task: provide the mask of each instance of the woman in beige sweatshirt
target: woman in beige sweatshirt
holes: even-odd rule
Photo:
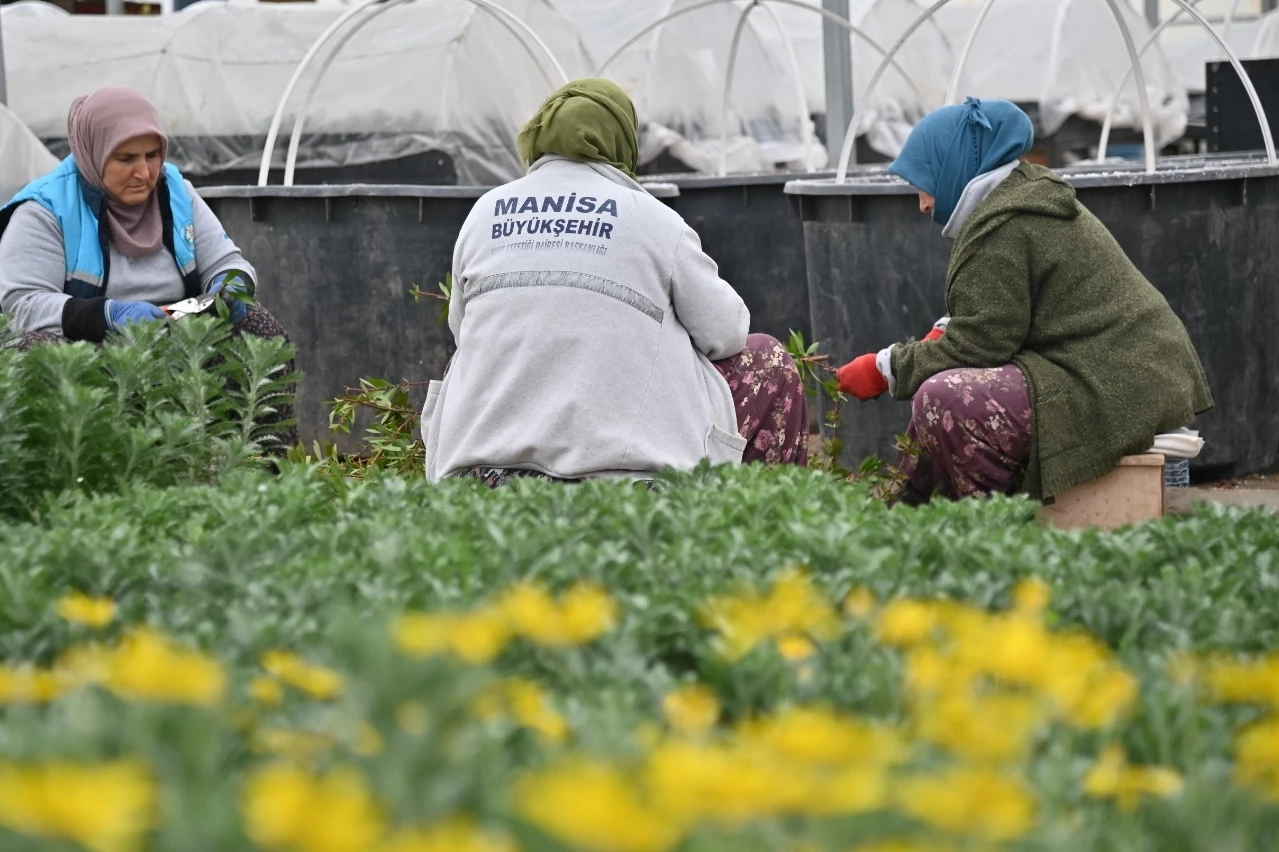
[[[769,336],[749,335],[747,307],[702,250],[696,233],[673,211],[647,193],[635,180],[638,129],[633,103],[618,86],[602,79],[570,82],[552,96],[519,136],[520,154],[530,167],[527,175],[480,198],[464,225],[455,249],[449,323],[459,347],[443,381],[431,383],[422,419],[429,479],[471,475],[497,486],[517,475],[567,481],[599,476],[646,480],[664,468],[690,469],[706,458],[715,463],[806,463],[807,411],[798,370],[780,343]]]

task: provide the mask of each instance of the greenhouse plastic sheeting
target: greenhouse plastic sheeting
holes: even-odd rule
[[[20,1],[0,7],[0,15],[8,22],[25,17],[51,17],[68,16],[70,13],[60,7],[42,0],[18,0]]]
[[[960,94],[1038,104],[1042,133],[1054,134],[1071,115],[1101,122],[1119,85],[1131,63],[1122,36],[1106,0],[998,0],[982,26],[964,72]],[[1186,88],[1165,53],[1153,46],[1142,59],[1157,144],[1163,146],[1183,136],[1190,112]],[[949,5],[936,15],[959,52],[978,13],[978,7]],[[1116,127],[1141,128],[1141,116],[1136,88],[1130,81],[1113,118]],[[1140,14],[1125,3],[1120,4],[1138,48],[1149,38],[1150,29]]]
[[[896,156],[910,128],[926,113],[942,106],[958,48],[937,24],[931,20],[914,33],[894,58],[916,84],[913,88],[901,72],[891,67],[878,82],[868,103],[865,96],[866,87],[883,57],[861,38],[852,37],[854,101],[858,106],[858,135],[865,134],[871,147],[885,156]],[[788,4],[772,3],[773,8],[783,25],[784,33],[796,51],[810,111],[815,114],[826,113],[823,38],[823,17]],[[925,10],[910,0],[850,0],[850,20],[885,49],[889,49],[912,22]],[[770,51],[784,56],[783,35],[761,15],[759,30]],[[806,0],[808,6],[821,8],[821,0]]]
[[[0,206],[6,203],[21,189],[34,179],[52,170],[59,161],[12,112],[0,104]]]
[[[207,2],[168,16],[5,16],[4,36],[11,108],[43,139],[65,138],[67,110],[73,98],[110,82],[138,87],[155,101],[170,135],[174,137],[173,159],[196,175],[259,165],[262,144],[278,101],[299,60],[318,35],[345,11],[341,5],[282,4],[235,5]],[[461,183],[495,185],[522,173],[514,147],[518,129],[558,82],[493,15],[461,0],[417,0],[385,11],[359,31],[340,52],[315,94],[298,167],[358,164],[441,150],[452,156]],[[500,0],[542,37],[570,75],[587,73],[590,64],[575,27],[546,0]],[[300,92],[295,93],[272,162],[282,165]]]
[[[603,73],[632,93],[642,123],[655,125],[646,129],[644,144],[648,160],[665,150],[700,171],[713,172],[718,166],[722,96],[733,35],[742,14],[742,8],[728,3],[688,12],[663,26],[621,54]],[[771,171],[777,165],[803,169],[805,161],[803,125],[810,122],[807,105],[798,95],[797,83],[784,50],[772,50],[761,35],[774,25],[758,8],[750,16],[738,50],[729,116],[729,170],[736,172]],[[580,31],[596,68],[632,37],[667,14],[696,4],[693,0],[555,0],[557,6]],[[828,152],[813,140],[814,168],[827,164]]]
[[[1165,53],[1176,69],[1183,83],[1192,93],[1205,92],[1205,65],[1210,62],[1225,61],[1227,57],[1215,41],[1197,25],[1185,25],[1178,23],[1170,26],[1160,38]],[[1264,18],[1234,21],[1228,32],[1222,24],[1217,29],[1240,59],[1279,57],[1279,33],[1274,25],[1279,22],[1279,17],[1271,15]],[[1182,21],[1188,20],[1184,15]]]

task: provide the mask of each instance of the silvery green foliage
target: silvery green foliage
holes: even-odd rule
[[[262,421],[288,400],[289,383],[280,378],[293,350],[284,341],[232,336],[228,325],[213,317],[189,317],[180,322],[136,325],[99,347],[88,343],[40,344],[25,352],[10,348],[0,349],[0,515],[29,516],[62,494],[116,491],[131,483],[166,485],[210,481],[226,471],[259,465],[280,424],[264,427]]]

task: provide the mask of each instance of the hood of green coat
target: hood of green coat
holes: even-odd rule
[[[1082,213],[1074,189],[1052,170],[1023,162],[999,185],[971,215],[958,234],[951,258],[952,270],[961,264],[984,242],[984,238],[1014,215],[1038,216],[1072,221]]]
[[[974,212],[973,219],[977,222],[1010,213],[1024,213],[1062,219],[1075,219],[1080,213],[1074,188],[1051,170],[1023,162],[987,199],[985,203]]]

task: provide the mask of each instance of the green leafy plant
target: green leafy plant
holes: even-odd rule
[[[796,728],[783,744],[831,760],[879,730],[898,729],[912,707],[904,673],[939,676],[926,655],[892,650],[879,643],[892,600],[947,601],[1002,613],[1015,601],[1020,580],[1037,575],[1052,591],[1045,618],[1086,658],[1100,645],[1131,673],[1141,698],[1104,729],[1084,732],[1045,724],[1008,776],[1034,793],[1033,827],[1025,837],[996,846],[1009,852],[1072,852],[1076,849],[1267,850],[1279,826],[1279,806],[1236,780],[1236,730],[1267,717],[1265,707],[1215,705],[1183,682],[1173,661],[1190,652],[1254,655],[1279,649],[1279,616],[1268,581],[1279,552],[1279,526],[1270,515],[1215,508],[1110,534],[1058,532],[1034,523],[1035,503],[1005,498],[934,504],[912,512],[888,511],[865,487],[796,468],[706,468],[667,477],[655,493],[608,481],[566,486],[530,481],[493,491],[463,480],[439,484],[393,476],[368,477],[335,494],[312,470],[287,467],[276,477],[249,470],[224,474],[215,485],[127,485],[120,494],[75,495],[49,508],[36,523],[0,520],[0,769],[62,761],[78,766],[127,757],[154,771],[163,806],[142,847],[157,852],[255,850],[242,809],[254,773],[285,758],[309,771],[348,767],[376,794],[389,827],[431,825],[456,812],[516,833],[522,849],[564,852],[573,847],[530,829],[511,814],[509,790],[564,754],[624,763],[670,733],[665,698],[683,685],[704,684],[722,705],[709,739],[797,707],[825,708],[861,720],[852,745],[819,729]],[[485,664],[467,665],[450,655],[413,659],[396,646],[393,626],[401,613],[473,612],[520,582],[540,583],[557,595],[581,582],[602,587],[618,604],[612,627],[588,646],[550,647],[513,637]],[[894,800],[856,812],[755,818],[747,807],[731,824],[707,823],[685,847],[714,852],[775,848],[857,849],[889,835],[963,848],[990,848],[988,841],[935,834],[897,811]],[[195,706],[137,699],[65,662],[68,649],[115,646],[137,625],[145,625],[216,661],[227,676],[221,700]],[[726,659],[702,612],[709,600],[770,587],[796,562],[805,566],[817,599],[785,613],[836,610],[837,627],[794,636],[789,658],[768,642],[737,659]],[[1142,797],[1131,807],[1082,795],[1083,778],[1109,745],[1122,746],[1133,763],[1175,767],[1185,788],[1171,799]],[[490,685],[511,677],[539,685],[538,721],[563,723],[559,745],[519,721],[476,710]],[[285,649],[338,674],[337,688],[317,690],[315,677],[270,675],[263,654]],[[66,620],[59,602],[72,589],[115,602],[113,618],[97,629]],[[129,667],[129,677],[180,685],[193,677],[191,666],[163,658]],[[48,701],[18,689],[31,671],[62,665],[64,694]],[[1002,663],[1035,663],[1034,630],[1017,642],[976,647]],[[33,852],[70,848],[23,832],[10,815],[0,847]],[[919,741],[893,784],[947,760],[937,746]],[[898,630],[948,612],[948,607],[896,609]],[[109,788],[100,789],[94,813],[110,809]]]
[[[263,455],[277,448],[278,432],[291,424],[275,416],[292,398],[293,379],[282,375],[294,351],[282,341],[232,335],[229,325],[213,317],[192,316],[173,323],[138,325],[98,346],[82,343],[36,345],[27,351],[0,348],[0,515],[28,516],[62,493],[115,491],[139,482],[163,485],[213,481],[228,471],[269,464]]]
[[[359,388],[347,388],[348,393],[332,401],[330,428],[335,433],[350,434],[361,414],[372,416],[372,423],[364,432],[362,443],[353,454],[342,453],[334,442],[313,442],[311,449],[300,445],[290,450],[289,458],[292,462],[315,465],[318,471],[331,478],[359,480],[374,472],[388,471],[398,475],[410,476],[425,475],[425,446],[414,434],[420,423],[420,410],[411,403],[411,388],[425,386],[426,382],[402,381],[394,384],[383,378],[361,378]],[[408,290],[416,304],[427,298],[442,301],[437,325],[446,325],[453,283],[451,273],[437,285],[438,292],[425,291],[416,283]]]
[[[425,446],[414,434],[419,425],[420,411],[410,400],[411,389],[427,383],[403,381],[395,385],[383,379],[360,379],[360,388],[349,388],[347,394],[334,400],[330,414],[330,428],[337,433],[350,434],[360,414],[372,414],[372,423],[365,431],[362,443],[354,454],[341,454],[335,444],[314,442],[311,455],[301,445],[292,449],[288,458],[295,463],[315,464],[320,473],[333,477],[359,479],[375,471],[386,471],[403,476],[423,476],[425,467]]]
[[[842,457],[845,449],[843,441],[838,434],[843,422],[843,409],[846,399],[835,377],[836,369],[829,364],[829,355],[819,354],[820,342],[807,342],[801,332],[791,330],[787,348],[800,372],[806,394],[814,404],[823,393],[829,402],[824,419],[827,434],[822,437],[821,452],[811,455],[809,466],[841,478],[848,478],[852,473],[843,467]]]
[[[437,325],[442,326],[447,323],[453,282],[451,273],[446,273],[444,281],[437,283],[437,292],[423,291],[419,285],[413,284],[409,292],[413,296],[415,303],[420,303],[424,297],[443,301],[437,321]]]

